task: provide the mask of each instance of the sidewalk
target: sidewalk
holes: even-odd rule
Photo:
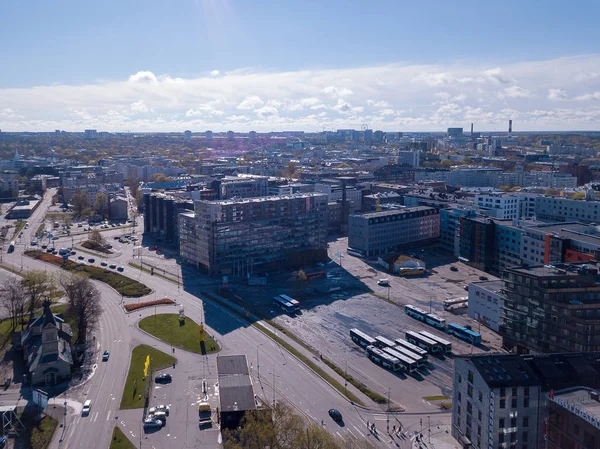
[[[364,405],[355,404],[368,411],[385,413],[383,406],[378,407],[378,405],[358,389],[346,381],[325,363],[314,353],[308,350],[286,335],[265,322],[258,316],[239,305],[220,296],[213,292],[202,292],[205,296],[236,311],[254,324],[278,337],[300,354],[308,359],[322,371],[343,386],[346,384],[347,390],[358,398]],[[339,395],[350,402],[351,401],[332,385],[332,386]],[[401,412],[405,409],[399,404],[394,404]],[[306,366],[310,369],[315,372],[310,366]],[[329,382],[323,378],[324,382]]]

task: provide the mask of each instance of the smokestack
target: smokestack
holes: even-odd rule
[[[512,119],[510,119],[509,122],[508,136],[510,139],[512,132]]]
[[[473,131],[474,127],[473,123],[471,123],[471,138],[473,135]]]

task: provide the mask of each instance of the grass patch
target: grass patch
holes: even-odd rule
[[[136,447],[125,435],[120,429],[119,427],[115,427],[113,431],[112,437],[109,449],[136,449]]]
[[[437,396],[429,396],[423,397],[424,400],[429,401],[443,401],[449,398],[443,395],[439,395]]]
[[[448,401],[447,402],[443,402],[440,404],[440,408],[444,410],[448,410],[452,408],[452,402]]]
[[[145,331],[165,342],[183,350],[200,354],[204,354],[216,352],[220,349],[216,341],[210,337],[205,330],[200,338],[200,326],[191,319],[186,317],[181,323],[178,314],[160,314],[146,317],[139,322],[139,327]],[[204,345],[204,351],[201,349]]]
[[[62,213],[47,213],[45,216],[45,220],[57,221],[61,221],[62,220],[66,217],[72,217],[73,215],[72,213],[64,212]]]
[[[27,222],[25,221],[20,221],[22,222],[18,222],[15,224],[15,228],[12,239],[14,239],[24,228]]]
[[[299,359],[318,375],[328,382],[342,394],[355,403],[360,405],[364,405],[362,401],[347,389],[313,362],[312,360],[305,356],[272,332],[257,323],[248,320],[248,318],[227,304],[204,291],[203,294],[215,299],[224,307],[243,319],[248,321],[251,325],[275,341]],[[283,332],[291,338],[295,338],[296,342],[297,337],[292,337],[289,333]]]
[[[102,244],[90,240],[86,240],[79,245],[83,247],[97,252],[98,252],[106,254],[113,254],[111,253],[113,252],[106,248],[104,248]]]
[[[38,226],[38,227],[35,234],[38,238],[39,237],[43,236],[43,232],[45,229],[45,224],[43,223]]]
[[[131,409],[142,408],[145,403],[148,383],[151,382],[151,373],[144,379],[143,372],[146,356],[150,354],[150,369],[153,373],[157,370],[170,366],[176,363],[177,359],[173,357],[147,345],[139,345],[133,348],[129,370],[124,388],[120,406],[120,409]]]
[[[49,447],[52,440],[53,435],[57,427],[58,423],[56,420],[49,416],[44,416],[35,427],[32,427],[31,434],[30,449],[45,449]]]
[[[153,290],[139,282],[121,274],[98,267],[80,264],[71,260],[63,261],[61,257],[56,256],[37,250],[31,250],[24,252],[27,256],[47,262],[60,267],[67,271],[71,271],[86,275],[92,279],[106,283],[112,287],[124,296],[131,297],[139,297],[147,295]]]
[[[356,388],[368,397],[375,402],[379,404],[384,404],[388,402],[387,398],[380,394],[375,392],[354,378],[329,360],[324,357],[321,360],[339,375]]]

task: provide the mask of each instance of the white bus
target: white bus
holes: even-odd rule
[[[292,314],[296,311],[293,305],[279,296],[275,296],[272,301],[283,310],[288,313]]]
[[[418,362],[414,359],[403,354],[391,348],[385,348],[381,351],[399,360],[400,365],[406,372],[411,373],[418,369]]]
[[[294,307],[296,311],[298,311],[300,307],[300,302],[294,299],[289,296],[284,294],[279,294],[280,298],[281,298],[289,303]]]
[[[422,358],[426,361],[428,358],[428,352],[425,350],[404,340],[400,339],[396,339],[395,342],[397,346],[396,347],[396,348],[400,346],[401,347],[410,351],[416,354]]]
[[[367,255],[366,254],[365,252],[366,251],[349,248],[348,247],[347,252],[348,254],[356,257],[363,258]]]
[[[419,331],[419,334],[425,337],[438,343],[444,353],[450,353],[452,350],[452,344],[448,341],[434,334],[424,331]]]
[[[464,296],[466,297],[452,298],[447,298],[447,299],[443,301],[443,306],[444,310],[450,310],[468,307],[468,296]]]

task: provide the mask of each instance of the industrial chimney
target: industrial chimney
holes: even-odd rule
[[[473,137],[473,132],[474,128],[473,123],[471,123],[471,137]]]
[[[508,136],[510,139],[512,132],[512,119],[509,120]]]

